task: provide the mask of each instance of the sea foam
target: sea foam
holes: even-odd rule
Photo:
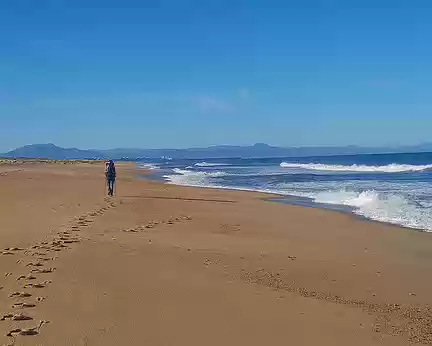
[[[342,191],[325,191],[317,193],[313,199],[317,203],[333,204],[350,206],[354,208],[354,213],[378,221],[385,222],[428,231],[432,231],[432,215],[427,208],[422,208],[408,200],[403,195],[393,194],[384,194],[373,190],[369,190],[358,192],[340,190]]]
[[[210,163],[203,161],[205,162],[200,162],[195,164],[194,166],[201,167],[210,167],[225,166],[229,166],[229,164],[225,163]]]
[[[297,163],[281,162],[280,167],[284,168],[303,169],[307,170],[326,171],[349,172],[371,172],[377,173],[381,172],[386,173],[408,172],[423,171],[432,169],[432,164],[426,165],[418,165],[396,164],[391,164],[382,166],[356,165],[332,165],[315,163],[311,163],[305,164]]]

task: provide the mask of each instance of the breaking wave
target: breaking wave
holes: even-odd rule
[[[204,161],[204,162],[197,163],[193,166],[202,167],[210,167],[225,166],[229,166],[229,164],[225,163],[209,163]]]
[[[312,198],[315,202],[327,204],[344,205],[353,207],[355,214],[363,216],[373,220],[400,225],[407,227],[431,231],[432,229],[432,215],[427,208],[423,208],[412,201],[410,201],[402,195],[396,194],[387,194],[378,192],[374,190],[368,190],[359,192],[351,191],[342,190],[338,191],[325,191],[319,192]]]
[[[265,192],[287,197],[281,198],[289,203],[322,207],[350,212],[374,220],[432,232],[432,163],[432,156],[410,161],[404,156],[399,159],[397,155],[391,159],[376,157],[366,158],[362,156],[336,159],[332,159],[335,164],[329,164],[327,157],[318,162],[296,163],[288,161],[280,163],[284,159],[258,159],[251,161],[241,159],[228,161],[233,165],[213,162],[179,161],[178,166],[175,162],[165,163],[157,163],[155,173],[171,184],[179,185]],[[155,169],[149,165],[144,165],[145,169]]]
[[[150,170],[155,170],[159,168],[159,166],[156,166],[158,165],[147,163],[149,164],[142,164],[141,163],[140,168]]]
[[[372,172],[377,173],[381,172],[386,173],[411,172],[417,172],[432,169],[432,164],[426,165],[391,164],[382,166],[356,165],[331,165],[315,163],[310,163],[306,164],[282,162],[279,167],[286,168],[303,169],[307,170],[326,171],[349,172]]]

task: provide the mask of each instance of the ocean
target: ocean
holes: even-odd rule
[[[352,213],[373,220],[407,227],[425,231],[432,232],[432,153],[412,153],[408,154],[387,154],[357,155],[287,158],[256,158],[250,159],[236,158],[196,160],[162,158],[157,160],[148,160],[139,163],[143,168],[152,169],[155,176],[171,184],[190,186],[267,192],[281,195],[280,201],[312,207],[330,208]]]

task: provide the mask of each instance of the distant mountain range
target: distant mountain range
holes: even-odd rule
[[[67,149],[61,148],[53,144],[37,144],[33,145],[27,145],[16,149],[9,152],[5,154],[0,154],[0,157],[11,158],[35,158],[46,159],[61,160],[84,159],[103,158],[103,155],[99,151],[89,150],[82,150],[73,148],[71,149]]]
[[[102,159],[129,159],[133,160],[143,158],[161,158],[161,157],[198,159],[213,158],[242,157],[246,158],[253,157],[293,157],[316,156],[341,155],[364,154],[392,153],[411,152],[432,152],[432,143],[427,143],[414,146],[384,147],[364,147],[352,146],[330,147],[293,147],[287,148],[271,146],[266,144],[259,143],[251,146],[216,146],[201,148],[177,149],[122,149],[122,148],[106,150],[82,150],[74,148],[65,149],[52,144],[37,144],[24,146],[0,155],[0,157],[9,158],[35,158],[61,160]]]

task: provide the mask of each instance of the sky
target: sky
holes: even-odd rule
[[[22,0],[0,2],[0,152],[33,143],[54,143],[63,147],[94,148],[103,149],[117,147],[140,148],[180,148],[226,144],[245,145],[261,142],[279,146],[382,145],[415,144],[432,140],[432,2],[419,0],[403,1],[371,0],[300,0],[296,1],[184,0],[123,1],[103,0]]]

